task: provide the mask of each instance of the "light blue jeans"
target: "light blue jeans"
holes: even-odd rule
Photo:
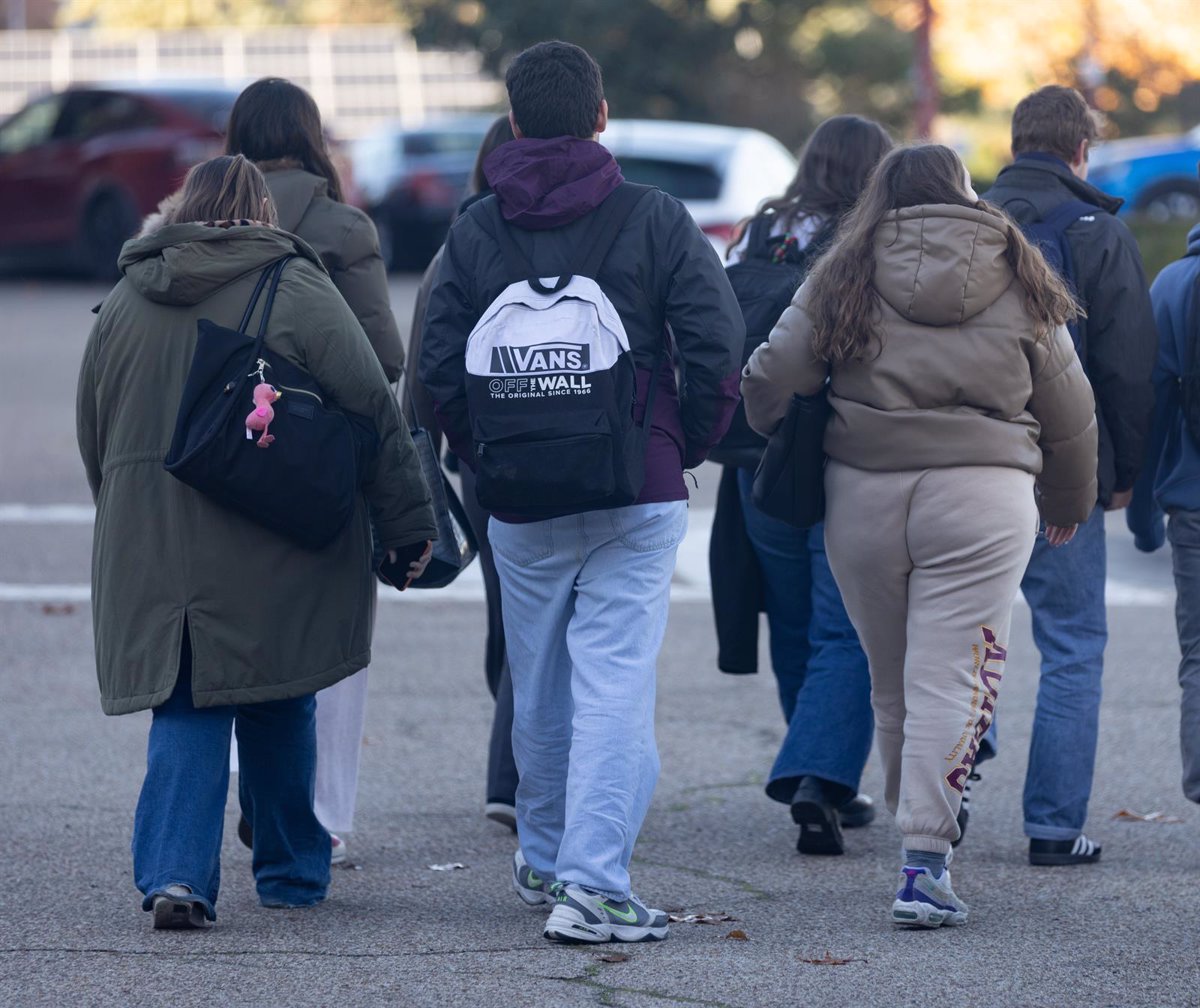
[[[1103,509],[1097,507],[1069,544],[1055,548],[1039,535],[1020,587],[1031,609],[1033,638],[1041,653],[1041,671],[1024,792],[1024,831],[1029,838],[1049,840],[1072,840],[1082,832],[1087,817],[1098,738],[1102,672],[1107,633],[1105,600],[1106,550]]]
[[[619,900],[631,895],[628,865],[657,780],[659,761],[654,730],[656,665],[665,630],[676,550],[687,528],[686,501],[626,506],[522,524],[490,520],[489,533],[502,589],[504,622],[514,696],[513,749],[520,777],[516,808],[521,849],[530,866],[543,877],[579,884]]]

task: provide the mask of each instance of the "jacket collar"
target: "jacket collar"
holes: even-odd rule
[[[1027,171],[1035,172],[1044,177],[1052,176],[1076,197],[1084,201],[1099,207],[1109,213],[1116,214],[1123,204],[1124,200],[1107,194],[1084,180],[1078,178],[1064,161],[1056,156],[1045,152],[1029,152],[1018,155],[1012,164],[1001,170],[997,183],[1008,173],[1020,174]]]

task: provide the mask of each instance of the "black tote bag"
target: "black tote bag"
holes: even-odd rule
[[[823,520],[825,511],[824,468],[826,457],[823,446],[824,434],[831,411],[826,387],[816,394],[809,396],[794,395],[785,418],[770,437],[754,478],[751,500],[765,514],[802,529],[810,528]]]
[[[431,557],[425,571],[408,586],[414,588],[434,589],[449,585],[475,558],[478,548],[464,508],[441,466],[430,431],[414,425],[411,432],[421,467],[430,491],[437,529],[437,538],[433,543]]]
[[[265,347],[264,342],[275,295],[289,255],[264,269],[236,331],[202,318],[198,323],[198,336],[164,468],[175,477],[232,510],[303,547],[316,550],[331,543],[347,525],[355,509],[362,480],[378,450],[378,438],[370,420],[339,410],[324,394],[308,372]],[[283,396],[274,402],[270,431],[275,441],[263,449],[249,435],[244,421],[255,405],[251,392],[260,381],[274,386]],[[245,332],[265,287],[266,293],[255,340]]]

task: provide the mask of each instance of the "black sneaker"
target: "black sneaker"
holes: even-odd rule
[[[205,927],[207,922],[203,905],[194,897],[190,888],[186,885],[172,884],[153,896],[152,906],[154,930],[176,930],[197,929]]]
[[[840,824],[845,829],[851,829],[864,827],[872,823],[876,817],[876,809],[872,798],[864,794],[858,794],[837,808]]]
[[[958,847],[965,835],[970,815],[971,783],[981,780],[979,772],[972,772],[964,783],[961,803],[956,819],[960,832],[959,837],[951,842],[953,847]]]
[[[237,827],[237,835],[239,839],[246,848],[253,850],[253,831],[251,825],[244,815],[240,815]]]
[[[796,849],[801,853],[815,855],[840,855],[845,852],[837,808],[828,801],[818,779],[811,777],[801,777],[791,804],[791,815],[793,820],[800,828]]]
[[[1059,866],[1094,863],[1100,860],[1102,847],[1081,834],[1073,840],[1059,841],[1036,839],[1030,839],[1029,859],[1030,865],[1045,866]]]

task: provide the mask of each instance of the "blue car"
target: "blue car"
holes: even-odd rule
[[[1177,136],[1133,138],[1102,143],[1090,155],[1088,181],[1102,190],[1127,201],[1121,211],[1145,213],[1154,220],[1185,219],[1192,221],[1200,219],[1200,178],[1197,173],[1200,160],[1200,126]]]

